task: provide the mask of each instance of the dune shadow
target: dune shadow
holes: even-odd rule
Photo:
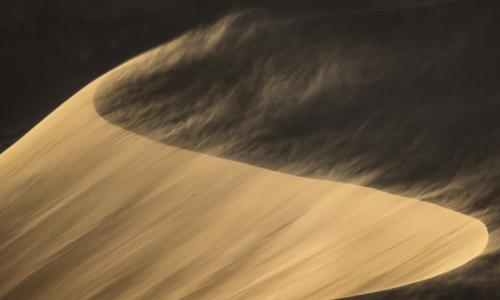
[[[305,22],[281,22],[260,11],[229,15],[211,26],[192,31],[139,57],[110,73],[96,91],[94,102],[97,112],[108,121],[125,129],[166,144],[300,176],[348,180],[362,178],[365,185],[410,196],[416,196],[469,214],[480,215],[491,231],[498,229],[500,206],[498,202],[500,170],[500,123],[498,117],[500,110],[500,39],[500,4],[486,1],[458,1],[400,11],[401,10],[309,20]],[[500,274],[493,268],[478,280],[468,280],[463,271],[445,276],[441,284],[461,284],[461,289],[443,290],[421,283],[433,295],[461,297],[470,293],[498,294],[496,284]],[[477,277],[489,265],[499,261],[497,250],[468,267],[466,274]],[[395,292],[411,295],[411,288]]]

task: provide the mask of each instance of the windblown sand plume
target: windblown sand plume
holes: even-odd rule
[[[394,287],[429,278],[459,266],[479,254],[489,239],[484,225],[477,220],[431,204],[353,185],[297,177],[164,145],[123,130],[108,123],[96,113],[92,101],[99,79],[74,96],[5,153],[0,161],[2,202],[1,207],[2,235],[0,253],[1,295],[3,299],[105,298],[178,299],[321,299],[359,294]]]
[[[341,18],[315,25],[301,19],[276,22],[260,11],[230,15],[205,28],[196,29],[135,58],[95,80],[63,104],[0,156],[0,299],[326,299],[347,297],[381,291],[419,282],[455,270],[478,270],[487,258],[498,256],[497,230],[489,235],[484,223],[495,219],[496,205],[486,208],[463,195],[463,187],[484,177],[482,173],[469,174],[460,167],[438,170],[429,178],[421,178],[421,166],[447,156],[455,144],[435,146],[436,132],[446,131],[452,124],[431,118],[421,122],[433,106],[432,99],[420,102],[420,110],[408,115],[408,106],[392,107],[403,95],[409,103],[426,94],[425,89],[455,71],[441,68],[435,77],[427,77],[446,55],[436,43],[432,59],[423,64],[412,55],[419,51],[409,44],[402,53],[384,45],[388,37],[374,29],[372,38],[359,42],[365,27],[346,26],[352,19]],[[469,50],[463,41],[475,38],[472,31],[464,35],[452,34],[442,43],[455,43],[460,51],[447,59],[459,61]],[[415,68],[412,78],[399,78],[402,61]],[[469,277],[453,272],[444,279],[471,285]],[[396,154],[392,146],[407,143],[406,151],[414,156]],[[408,95],[408,85],[415,80],[423,89]],[[458,75],[442,86],[460,81],[466,78]],[[437,30],[431,40],[450,28]],[[393,28],[395,36],[408,33]],[[491,281],[499,274],[493,266]],[[496,161],[473,161],[479,165]],[[490,238],[490,248],[482,254]],[[389,137],[382,144],[380,136]],[[369,56],[361,55],[369,48]],[[423,126],[429,129],[417,132]]]

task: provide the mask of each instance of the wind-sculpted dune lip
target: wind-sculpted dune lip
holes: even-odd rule
[[[287,18],[259,10],[230,14],[212,25],[193,30],[114,69],[83,88],[0,156],[0,299],[328,299],[373,293],[369,299],[495,299],[500,293],[499,243],[500,143],[500,83],[499,2],[477,1],[423,1],[368,1],[379,8],[371,13],[356,13],[345,1],[344,12],[324,18],[307,12]]]
[[[470,175],[470,170],[495,163],[500,132],[496,119],[499,110],[498,59],[493,54],[500,49],[499,43],[493,42],[484,48],[484,41],[494,37],[497,19],[480,9],[466,11],[462,9],[448,10],[446,20],[430,9],[416,12],[412,18],[389,12],[371,17],[354,16],[302,23],[275,22],[260,12],[228,16],[209,28],[192,31],[131,61],[98,87],[94,103],[99,114],[116,125],[167,144],[299,175],[332,178],[372,175],[367,184],[389,188],[424,186],[433,191],[447,185],[453,180]]]
[[[0,223],[0,299],[327,299],[367,293],[405,285],[437,276],[465,264],[483,251],[489,238],[483,223],[473,218],[432,204],[355,185],[294,176],[161,144],[112,125],[96,113],[92,102],[96,86],[113,76],[104,75],[72,97],[0,157]]]
[[[500,108],[499,59],[496,53],[500,52],[498,6],[485,1],[458,1],[444,7],[430,6],[404,12],[388,11],[366,15],[354,15],[298,22],[276,21],[260,11],[227,16],[212,26],[192,31],[121,66],[97,87],[93,102],[98,113],[113,124],[166,144],[300,176],[361,182],[365,185],[427,200],[479,217],[489,226],[493,241],[487,256],[464,271],[452,273],[440,284],[453,284],[455,290],[445,290],[425,285],[417,287],[435,295],[461,297],[460,292],[481,289],[490,295],[498,292],[495,286],[500,273],[495,268],[486,270],[484,265],[498,263],[497,236],[499,206],[496,202],[498,193],[500,126],[497,119]],[[393,292],[411,295],[414,289]],[[481,280],[469,280],[467,274]]]

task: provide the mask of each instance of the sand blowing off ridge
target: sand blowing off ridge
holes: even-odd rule
[[[480,221],[435,205],[354,185],[297,177],[164,145],[111,125],[95,112],[91,99],[99,79],[70,99],[0,157],[0,299],[327,299],[359,294],[400,286],[435,276],[462,265],[479,254],[487,243],[488,233]]]

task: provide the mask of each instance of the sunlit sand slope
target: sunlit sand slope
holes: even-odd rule
[[[480,253],[487,242],[488,233],[480,221],[438,206],[354,185],[297,177],[206,155],[170,147],[136,135],[111,125],[95,113],[92,98],[98,80],[75,95],[0,157],[0,298],[5,299],[129,299],[268,299],[326,299],[358,294],[404,285],[431,277],[460,266]]]

